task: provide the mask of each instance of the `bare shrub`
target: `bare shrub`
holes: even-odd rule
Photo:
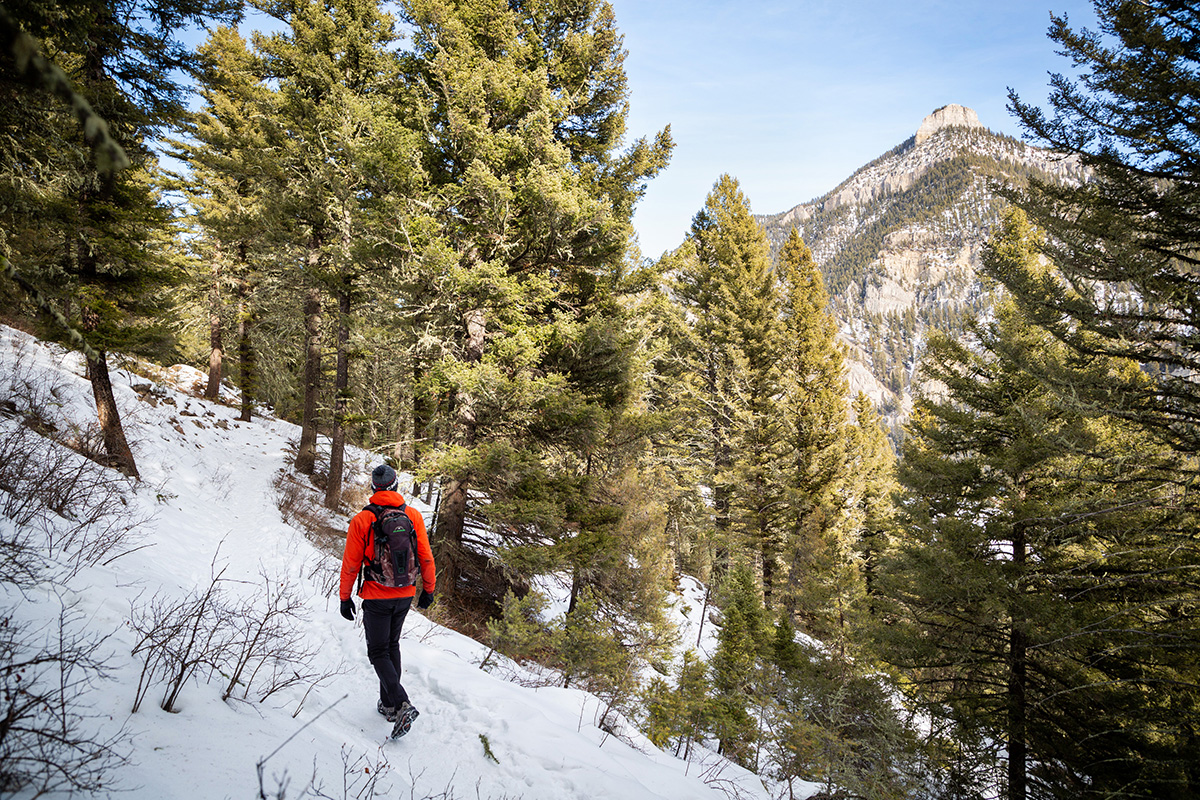
[[[0,500],[0,512],[21,527],[28,527],[48,511],[53,511],[38,484],[45,482],[66,459],[66,455],[51,442],[22,426],[7,423],[0,426],[0,489],[6,493]]]
[[[220,667],[231,644],[231,626],[223,623],[224,610],[218,601],[222,586],[224,569],[216,571],[214,566],[208,586],[178,598],[165,594],[156,594],[143,604],[134,601],[129,624],[139,637],[131,654],[142,659],[143,667],[139,676],[132,712],[136,713],[149,690],[156,685],[166,686],[160,706],[164,711],[172,712],[184,686],[203,666],[215,670]]]
[[[309,503],[304,489],[296,475],[286,468],[280,468],[276,473],[272,483],[275,494],[275,501],[284,522],[294,527],[300,527],[300,523],[308,519]]]
[[[97,419],[86,416],[82,421],[69,416],[71,388],[60,371],[43,369],[30,356],[39,345],[14,339],[12,357],[6,361],[0,380],[0,408],[6,409],[10,415],[19,417],[25,426],[104,467],[110,466],[111,462]],[[128,436],[135,429],[139,409],[123,404],[119,412]],[[136,455],[139,448],[137,438],[129,437],[130,446]]]
[[[234,583],[223,576],[227,568],[216,569],[218,555],[214,555],[209,584],[179,599],[161,592],[144,601],[135,601],[131,609],[130,626],[138,636],[131,654],[143,660],[132,711],[136,713],[152,687],[163,686],[162,709],[172,712],[185,685],[202,674],[225,676],[222,699],[229,700],[240,690],[240,699],[262,702],[283,689],[299,685],[308,687],[305,694],[339,674],[341,669],[323,670],[314,666],[321,651],[307,642],[300,624],[308,619],[301,591],[287,578],[260,572],[261,581],[249,585],[265,587],[262,594],[238,597],[229,590]]]
[[[312,776],[294,797],[318,800],[368,800],[372,798],[393,796],[391,785],[382,782],[391,772],[391,766],[380,751],[373,757],[368,753],[357,754],[344,744],[340,752],[343,769],[341,785],[335,788],[326,786],[318,777],[315,757]],[[280,775],[274,776],[275,788],[268,793],[260,765],[258,797],[262,800],[280,800],[292,796],[288,792],[292,782],[286,770]]]
[[[105,734],[99,716],[88,716],[84,700],[96,679],[108,677],[108,664],[99,656],[104,638],[79,633],[87,622],[69,608],[61,608],[58,619],[40,630],[16,623],[10,608],[0,614],[0,796],[21,793],[33,796],[54,792],[96,792],[104,788],[112,772],[124,764],[127,736],[123,729]]]
[[[40,580],[45,568],[44,559],[38,550],[32,533],[26,528],[5,524],[0,526],[0,580],[19,589],[27,589],[37,584]]]
[[[299,684],[316,684],[333,677],[333,673],[316,671],[311,667],[320,650],[308,640],[297,624],[307,620],[308,614],[301,593],[286,576],[281,579],[260,571],[263,598],[246,598],[231,610],[230,621],[238,635],[231,643],[229,655],[229,679],[221,699],[228,700],[241,685],[241,699],[248,699],[253,686],[256,700],[261,703],[278,691]]]
[[[348,484],[343,484],[343,487],[340,498],[340,508],[352,510],[355,513],[366,506],[370,502],[370,498],[373,493],[372,489],[368,485],[357,483],[352,483]]]
[[[344,745],[340,748],[343,767],[341,792],[329,795],[319,778],[315,760],[312,776],[296,797],[300,798],[323,798],[327,800],[357,798],[371,798],[391,795],[390,787],[378,785],[380,781],[392,769],[380,750],[373,760],[369,754],[356,755]],[[263,800],[282,800],[289,795],[290,779],[286,770],[282,774],[274,776],[275,787],[269,794],[265,784],[266,764],[299,734],[348,697],[343,695],[295,731],[269,754],[260,759],[256,764],[258,783],[258,799]]]
[[[340,587],[340,551],[332,550],[319,550],[307,559],[301,569],[301,573],[310,581],[315,584],[320,596],[328,598],[333,597]]]
[[[323,499],[306,480],[287,469],[282,469],[277,472],[273,481],[276,504],[285,523],[303,532],[308,540],[321,551],[340,555],[345,535],[343,523],[334,524],[330,511],[323,506]]]
[[[328,523],[328,512],[317,504],[314,493],[289,472],[282,470],[276,475],[275,484],[277,503],[284,522],[301,531],[316,550],[315,556],[307,559],[301,571],[305,577],[316,585],[322,597],[331,597],[338,591],[340,580],[340,562],[345,540],[345,531]]]
[[[62,436],[66,430],[74,426],[74,421],[61,417],[67,405],[64,401],[69,391],[63,375],[56,371],[42,369],[33,362],[32,356],[35,345],[13,339],[13,355],[6,361],[4,371],[0,378],[0,404],[10,415],[21,419],[24,424],[42,435],[49,436]]]
[[[137,531],[148,519],[131,514],[129,500],[130,486],[124,477],[76,454],[24,426],[0,423],[0,513],[12,520],[21,534],[21,548],[39,551],[51,556],[68,569],[68,578],[84,567],[108,562],[136,548],[140,539]],[[15,543],[5,542],[0,547],[12,551]],[[58,557],[63,552],[69,553],[69,558]],[[0,577],[6,577],[11,573],[6,569]]]

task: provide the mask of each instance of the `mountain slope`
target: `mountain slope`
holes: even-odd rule
[[[1078,162],[984,129],[971,109],[951,104],[928,115],[914,136],[863,167],[825,196],[778,214],[758,217],[774,247],[779,247],[794,226],[812,250],[824,273],[843,341],[848,345],[852,391],[865,391],[895,426],[904,420],[910,406],[913,369],[926,333],[932,327],[957,333],[964,311],[980,309],[986,302],[977,275],[981,249],[1004,204],[994,191],[996,182],[1025,182],[1031,177],[1054,181],[1080,181],[1084,175]]]
[[[184,368],[165,372],[157,382],[119,368],[112,377],[144,480],[136,484],[115,476],[123,519],[133,523],[119,549],[95,559],[65,538],[73,525],[57,514],[43,513],[18,525],[8,515],[17,486],[0,484],[0,562],[11,542],[24,541],[43,568],[23,587],[6,575],[0,586],[0,620],[5,631],[20,630],[25,643],[17,654],[61,650],[59,630],[105,664],[101,671],[75,670],[80,734],[108,740],[130,758],[100,795],[161,800],[260,796],[256,766],[264,760],[261,786],[266,797],[326,797],[499,798],[697,798],[725,796],[717,784],[736,783],[743,798],[769,797],[758,778],[712,755],[712,769],[684,762],[656,749],[626,721],[608,716],[602,702],[586,692],[534,685],[536,676],[493,654],[491,672],[480,668],[488,649],[414,611],[409,615],[402,644],[405,683],[421,714],[409,736],[393,742],[385,738],[390,726],[376,713],[377,681],[366,659],[361,627],[341,619],[331,592],[340,560],[314,547],[302,532],[283,521],[277,505],[299,429],[267,415],[248,423],[236,421],[237,408],[198,400],[189,388],[200,373]],[[221,698],[232,677],[228,666],[202,665],[184,681],[172,714],[159,706],[170,687],[150,668],[140,633],[169,607],[198,597],[216,584],[215,606],[235,617],[231,632],[242,635],[268,608],[268,596],[294,601],[284,620],[294,658],[263,662],[257,674],[245,673],[227,701]],[[85,437],[95,415],[79,356],[0,325],[0,450],[50,423],[65,437]],[[25,483],[52,485],[81,470],[105,480],[111,475],[72,451],[54,444],[55,465],[34,466]],[[369,454],[355,450],[347,468],[364,486],[372,463]],[[57,684],[59,672],[24,672],[19,680]],[[0,794],[21,798],[30,792],[14,792],[0,762]],[[65,512],[78,511],[84,498],[71,496]],[[328,520],[335,532],[349,521],[343,516]],[[129,713],[139,693],[145,697],[137,713]],[[187,637],[179,630],[169,641],[180,645]],[[430,508],[411,500],[428,518]]]

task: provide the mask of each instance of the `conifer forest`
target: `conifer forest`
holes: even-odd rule
[[[346,468],[347,447],[365,448],[411,479],[400,491],[431,503],[440,620],[509,657],[557,669],[564,684],[610,696],[658,747],[682,757],[701,744],[786,788],[799,779],[822,783],[825,798],[1200,798],[1200,485],[1200,66],[1200,6],[1175,0],[1095,0],[1095,30],[1053,16],[1046,46],[1076,71],[1053,77],[1045,97],[1009,96],[1030,143],[1079,158],[1088,178],[1073,184],[1030,175],[997,188],[1008,205],[982,252],[983,307],[922,342],[915,403],[901,431],[887,430],[866,394],[851,395],[833,304],[853,264],[819,264],[798,232],[771,244],[736,177],[718,174],[681,244],[655,261],[639,252],[631,216],[648,185],[671,164],[672,130],[630,132],[625,42],[611,6],[592,0],[0,0],[0,321],[83,353],[96,402],[101,462],[132,481],[140,475],[109,380],[114,363],[190,364],[207,372],[206,397],[236,386],[244,421],[265,410],[301,426],[289,469],[324,498],[308,533],[337,550],[364,487]],[[708,661],[691,652],[676,666],[666,600],[684,574],[699,579],[719,646]],[[562,618],[548,620],[537,578],[564,579],[570,601]]]

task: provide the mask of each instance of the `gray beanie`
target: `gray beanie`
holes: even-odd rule
[[[398,481],[397,476],[393,468],[384,463],[375,468],[372,474],[372,486],[375,491],[395,491],[398,486]]]

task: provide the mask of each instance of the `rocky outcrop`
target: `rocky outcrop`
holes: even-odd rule
[[[974,110],[957,104],[949,104],[936,110],[926,117],[918,129],[915,138],[916,144],[920,145],[938,131],[948,127],[983,128]]]
[[[993,192],[997,180],[1020,182],[1028,178],[1069,182],[1086,179],[1079,162],[987,130],[972,109],[954,103],[938,109],[924,119],[915,136],[855,172],[827,195],[780,214],[760,217],[774,248],[780,246],[793,226],[801,234],[824,270],[842,340],[847,346],[849,376],[854,390],[867,392],[895,430],[910,413],[915,370],[930,327],[956,331],[965,313],[986,309],[987,296],[976,275],[984,242],[1006,203]]]

